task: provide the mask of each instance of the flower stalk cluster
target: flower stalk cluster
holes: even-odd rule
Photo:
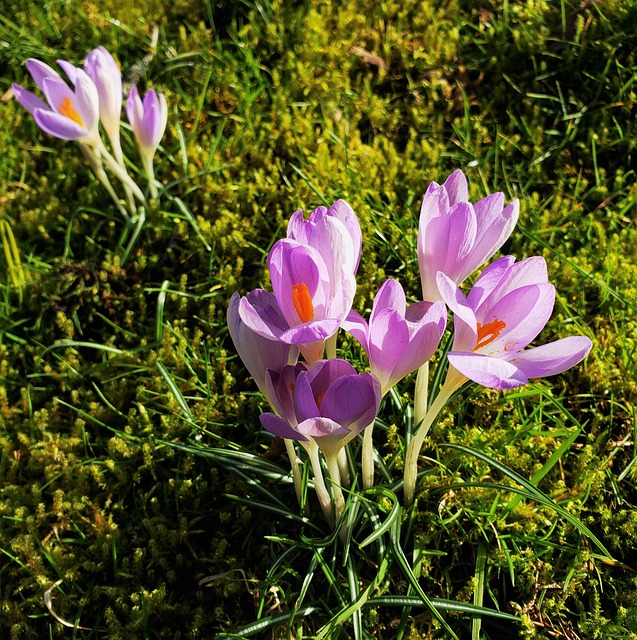
[[[430,428],[453,394],[469,381],[494,389],[510,389],[524,384],[531,378],[555,375],[580,362],[593,346],[589,338],[575,335],[540,347],[527,348],[549,320],[555,302],[555,288],[549,284],[545,260],[539,256],[517,262],[511,255],[497,259],[486,267],[466,296],[459,285],[498,251],[514,229],[520,211],[517,199],[505,206],[503,193],[494,193],[473,204],[469,200],[467,182],[463,172],[455,171],[442,186],[432,181],[423,197],[418,233],[418,257],[423,299],[409,304],[400,282],[387,279],[378,290],[368,320],[352,308],[356,289],[356,274],[361,255],[362,233],[355,213],[343,200],[314,210],[306,221],[298,210],[288,223],[287,236],[274,244],[267,258],[273,293],[258,289],[243,297],[235,292],[227,312],[229,329],[237,351],[273,410],[259,416],[263,428],[286,441],[298,492],[300,456],[296,446],[304,449],[314,477],[314,484],[325,518],[335,526],[344,510],[343,489],[349,482],[342,459],[345,446],[363,433],[361,470],[364,488],[374,484],[373,425],[383,397],[405,376],[417,370],[414,409],[416,429],[405,450],[404,497],[407,506],[414,501],[419,455]],[[453,312],[454,340],[447,357],[447,377],[428,407],[428,362],[438,348],[447,326],[447,311]],[[336,357],[336,337],[341,328],[356,339],[368,356],[370,372],[359,373],[346,361]],[[323,480],[326,469],[330,482]]]
[[[81,69],[66,60],[57,61],[67,78],[68,82],[53,68],[36,59],[29,59],[25,65],[35,83],[45,96],[46,102],[18,84],[13,84],[13,93],[20,104],[31,113],[36,123],[43,131],[60,139],[76,141],[94,173],[127,221],[137,213],[137,203],[147,207],[147,201],[143,191],[128,173],[120,139],[121,109],[123,98],[121,73],[113,56],[102,45],[87,54]],[[163,95],[150,90],[142,101],[135,86],[126,100],[126,112],[136,140],[152,198],[157,198],[158,192],[154,178],[153,159],[167,125],[167,104]],[[118,178],[124,190],[126,205],[125,207],[113,187],[105,168]],[[100,133],[100,125],[109,142],[110,151],[106,148]]]

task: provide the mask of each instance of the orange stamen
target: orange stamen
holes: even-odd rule
[[[316,399],[317,407],[320,409],[321,404],[324,396],[326,392],[325,391],[321,393],[320,393]]]
[[[59,108],[59,113],[64,116],[72,120],[81,126],[86,127],[82,119],[73,106],[70,98],[66,97],[62,102]]]
[[[506,327],[506,323],[503,321],[496,318],[492,322],[482,325],[479,323],[477,324],[478,332],[477,330],[478,339],[473,351],[475,351],[489,344],[497,338],[502,330]]]
[[[292,296],[293,304],[301,322],[304,323],[313,320],[314,312],[312,300],[307,286],[304,282],[293,284]]]

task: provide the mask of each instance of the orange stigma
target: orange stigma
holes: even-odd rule
[[[304,323],[313,320],[314,316],[314,312],[312,300],[307,286],[304,282],[293,284],[292,298],[295,309],[301,322]]]
[[[72,103],[70,98],[66,97],[63,100],[59,108],[59,113],[64,116],[72,120],[82,127],[86,127],[82,119],[75,109],[73,108]]]
[[[475,351],[489,344],[497,338],[502,330],[506,327],[506,323],[503,321],[496,318],[491,322],[484,325],[477,323],[478,332],[477,330],[478,339],[473,351]]]

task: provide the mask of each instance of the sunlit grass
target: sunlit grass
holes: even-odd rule
[[[112,0],[82,3],[10,1],[0,21],[0,95],[15,81],[34,89],[23,65],[27,58],[82,60],[88,50],[104,43],[129,77],[167,93],[170,123],[158,155],[159,200],[127,227],[73,145],[45,136],[13,99],[1,104],[0,413],[0,553],[0,635],[4,638],[379,638],[637,638],[637,592],[632,541],[636,538],[637,236],[635,229],[636,60],[635,10],[630,3],[485,3],[326,3]],[[521,201],[520,223],[504,252],[545,256],[559,299],[541,341],[578,333],[594,340],[592,355],[573,371],[505,394],[471,387],[457,396],[435,424],[422,453],[416,505],[404,510],[401,486],[406,434],[411,433],[413,375],[385,399],[375,430],[377,488],[346,491],[345,544],[320,516],[307,468],[298,505],[286,456],[257,421],[266,404],[236,355],[224,321],[231,293],[270,286],[265,259],[293,212],[346,199],[358,214],[365,237],[355,306],[363,313],[386,276],[398,277],[411,301],[420,298],[415,236],[422,194],[430,180],[441,182],[458,166],[468,174],[473,201],[497,189]],[[363,369],[367,362],[355,343],[342,336],[337,352]],[[132,176],[141,175],[130,133],[123,131]],[[433,362],[430,389],[435,393],[444,375],[444,357]],[[350,449],[351,470],[357,470],[360,442]],[[154,55],[148,55],[154,27],[160,34]]]

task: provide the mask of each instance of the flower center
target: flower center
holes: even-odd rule
[[[478,340],[473,350],[476,351],[489,344],[497,338],[506,326],[506,322],[505,322],[496,318],[492,321],[483,325],[479,323],[477,325],[477,330]]]
[[[63,99],[62,103],[59,108],[59,113],[64,116],[72,120],[82,127],[86,127],[81,117],[72,105],[71,99],[67,97]]]
[[[307,286],[304,282],[293,284],[292,298],[295,309],[301,322],[304,323],[313,320],[314,316],[314,310],[312,300]]]

